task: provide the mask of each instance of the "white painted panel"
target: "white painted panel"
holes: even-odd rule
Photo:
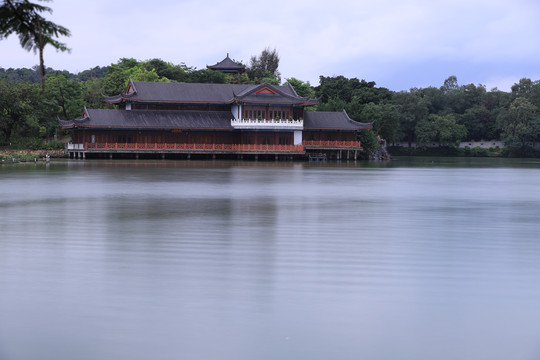
[[[231,106],[231,111],[233,118],[237,120],[241,119],[242,107],[242,106],[238,104],[234,104],[232,105]]]
[[[302,143],[302,131],[294,131],[294,145],[301,145]]]

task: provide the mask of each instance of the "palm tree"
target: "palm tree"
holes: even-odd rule
[[[4,0],[0,8],[0,39],[7,38],[10,34],[14,33],[18,34],[21,46],[28,51],[33,50],[35,54],[39,50],[40,65],[42,84],[42,92],[45,92],[45,68],[43,56],[43,49],[48,43],[59,51],[71,51],[65,44],[54,39],[61,35],[66,36],[72,35],[68,29],[43,18],[39,13],[46,12],[52,13],[52,9],[36,3],[32,3],[27,0]],[[39,0],[42,1],[51,1],[49,0]]]

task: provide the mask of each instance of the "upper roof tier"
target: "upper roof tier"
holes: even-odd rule
[[[220,84],[198,83],[152,82],[139,82],[130,80],[125,93],[116,96],[104,97],[106,102],[111,103],[131,102],[150,103],[204,104],[228,104],[239,103],[262,104],[274,104],[308,106],[317,104],[319,100],[299,96],[290,84],[280,86],[272,85],[266,83],[258,85],[244,84]]]
[[[243,73],[245,70],[245,66],[236,62],[231,59],[230,58],[228,52],[226,58],[219,62],[214,65],[207,66],[208,69],[220,71],[225,72],[238,72]]]

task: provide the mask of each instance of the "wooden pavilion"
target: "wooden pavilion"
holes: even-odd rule
[[[105,97],[105,102],[116,105],[117,109],[84,109],[80,118],[60,122],[63,129],[73,129],[73,140],[66,148],[71,157],[148,157],[189,158],[193,156],[215,157],[256,157],[277,158],[305,157],[312,153],[323,153],[327,156],[337,158],[345,157],[356,158],[357,151],[362,148],[357,138],[357,132],[371,128],[372,124],[361,123],[351,120],[345,112],[319,112],[305,111],[306,107],[317,104],[318,100],[299,96],[290,85],[275,86],[265,83],[260,85],[242,84],[230,84],[139,82],[130,80],[125,92],[116,96]]]

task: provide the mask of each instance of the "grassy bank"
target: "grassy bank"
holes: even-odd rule
[[[507,148],[494,147],[486,148],[476,147],[472,148],[468,147],[463,148],[447,147],[424,147],[412,148],[397,146],[389,146],[387,148],[390,154],[394,156],[428,156],[473,157],[515,157],[536,158],[540,158],[540,149],[529,147],[525,147],[518,149],[514,149],[511,151]]]
[[[6,162],[32,162],[36,160],[41,160],[48,155],[52,158],[60,158],[66,156],[63,150],[24,150],[4,149],[0,149],[0,161],[5,163]]]

